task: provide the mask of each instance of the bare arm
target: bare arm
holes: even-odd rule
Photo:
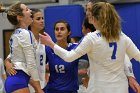
[[[134,77],[128,76],[127,79],[128,77],[128,81],[130,86],[136,93],[140,93],[140,86]]]
[[[6,72],[10,75],[14,75],[18,72],[13,68],[14,66],[11,62],[10,55],[10,53],[6,59],[5,59],[4,63],[6,68]]]

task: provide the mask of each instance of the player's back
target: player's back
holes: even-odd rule
[[[115,82],[119,82],[117,81],[121,82],[127,79],[126,78],[126,77],[124,73],[124,68],[123,64],[124,60],[125,52],[126,49],[125,48],[126,46],[124,42],[124,36],[125,35],[121,34],[122,35],[119,41],[117,42],[112,42],[108,43],[104,38],[105,37],[102,37],[99,31],[96,31],[96,32],[88,34],[88,36],[89,36],[92,43],[91,42],[92,46],[93,46],[91,50],[88,54],[88,55],[90,62],[90,67],[91,65],[90,71],[91,71],[90,75],[96,76],[94,78],[95,81],[104,82],[109,82],[107,83]],[[95,72],[92,72],[93,71]]]

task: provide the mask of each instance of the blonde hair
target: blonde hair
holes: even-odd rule
[[[5,12],[6,8],[4,8],[2,3],[0,3],[0,13]]]
[[[109,41],[107,42],[118,41],[120,38],[119,34],[120,36],[121,26],[121,20],[113,5],[109,4],[111,3],[102,2],[98,2],[99,3],[95,3],[93,6],[92,14],[97,20],[99,24],[98,25],[101,32],[101,35],[107,39],[105,40]]]
[[[22,14],[23,9],[21,7],[21,2],[16,2],[16,3],[10,6],[9,9],[3,8],[2,3],[0,6],[0,13],[4,12],[7,13],[7,17],[10,23],[14,25],[18,25],[19,23],[17,19],[17,16],[23,16],[23,12]]]

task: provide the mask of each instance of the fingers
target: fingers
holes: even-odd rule
[[[45,36],[49,36],[48,35],[45,31],[44,34]]]
[[[8,70],[7,68],[7,73],[10,75],[14,75],[18,72],[13,68],[9,68]]]
[[[137,90],[134,85],[130,85],[134,92],[138,91]]]
[[[42,34],[39,33],[39,36],[43,37],[41,36],[47,36],[49,35],[45,32]]]
[[[134,88],[135,86],[135,92],[140,93],[140,87],[138,83],[135,83]]]
[[[133,83],[131,84],[130,85],[130,86],[133,90],[134,92],[139,93],[140,93],[140,87],[138,83]]]
[[[39,37],[41,37],[45,35],[39,34]]]

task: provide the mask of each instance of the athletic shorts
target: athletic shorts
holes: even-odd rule
[[[25,73],[24,71],[20,70],[15,70],[17,71],[16,75],[8,76],[5,82],[5,87],[6,93],[11,93],[19,89],[25,88],[28,87],[29,79],[30,81],[30,76]]]
[[[43,89],[44,93],[78,93],[77,90],[73,91],[60,90],[47,89]]]

